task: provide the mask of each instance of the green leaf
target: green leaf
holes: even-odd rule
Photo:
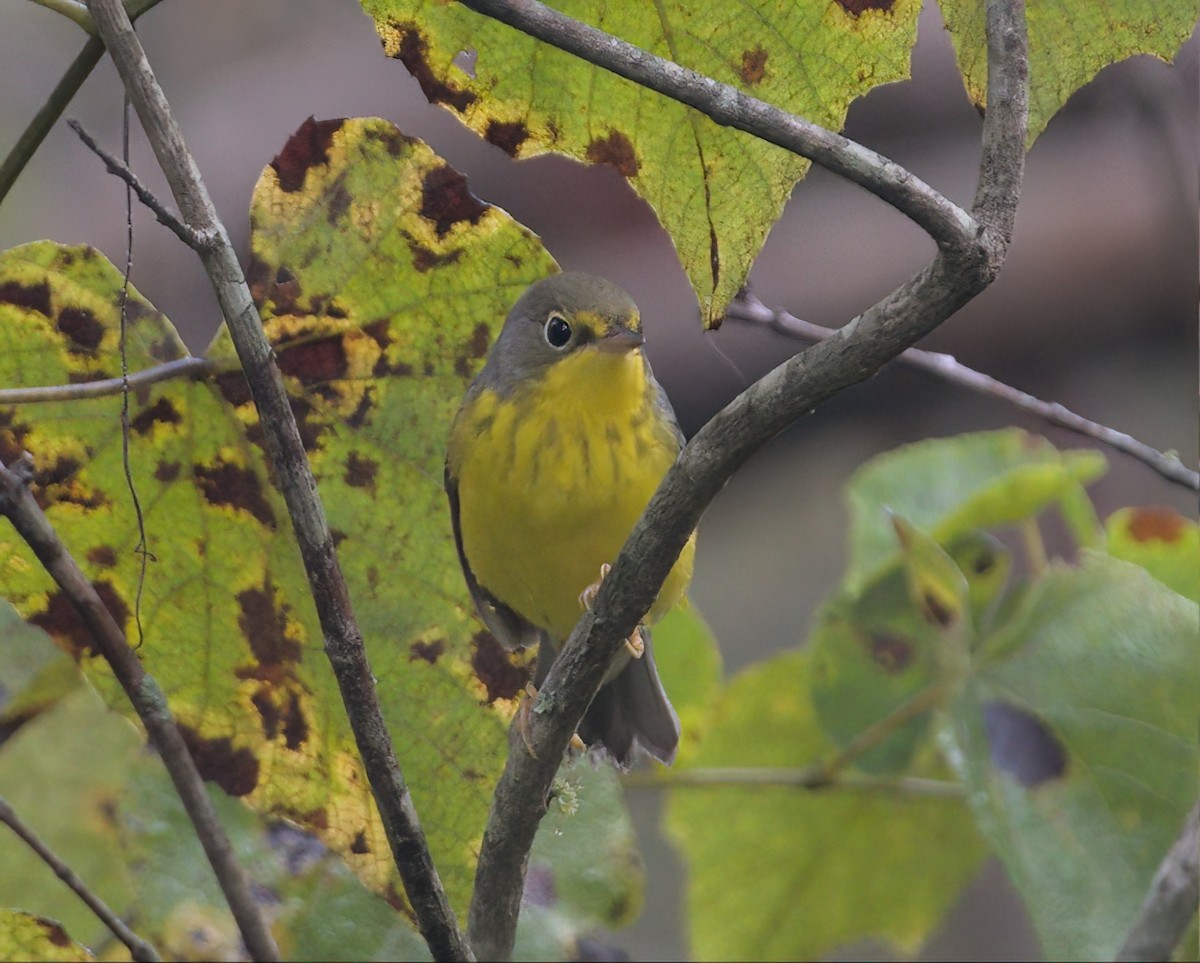
[[[1154,872],[1200,790],[1200,754],[1196,742],[1196,722],[1200,712],[1200,650],[1197,606],[1163,587],[1137,566],[1087,552],[1079,569],[1055,566],[1032,587],[1026,614],[1009,630],[1021,635],[1021,645],[1005,649],[1011,655],[984,668],[967,689],[948,732],[958,743],[962,770],[981,829],[1003,861],[1032,915],[1047,955],[1059,959],[1111,959],[1138,909]]]
[[[837,946],[872,937],[887,940],[906,953],[915,950],[930,934],[980,866],[984,853],[964,801],[888,794],[840,788],[811,792],[796,788],[722,787],[674,789],[667,811],[667,828],[689,866],[687,905],[692,954],[699,959],[796,959],[829,955]],[[808,695],[811,670],[808,654],[800,652],[779,656],[737,675],[718,702],[713,724],[692,764],[697,767],[797,767],[833,754]]]
[[[512,301],[526,285],[556,268],[535,237],[502,212],[471,197],[462,178],[428,149],[381,120],[306,122],[264,174],[254,197],[251,280],[324,497],[391,731],[404,737],[404,770],[444,883],[461,913],[470,890],[477,846],[506,746],[504,731],[529,670],[480,630],[462,582],[441,481],[444,444],[451,417]],[[225,333],[208,352],[219,371],[207,379],[162,382],[131,396],[131,462],[157,563],[151,566],[141,605],[146,638],[138,654],[165,689],[204,776],[261,811],[296,819],[342,855],[377,892],[404,901],[328,663],[284,507],[270,479],[255,413]],[[127,633],[137,590],[136,522],[123,478],[117,396],[0,410],[0,458],[28,447],[38,464],[34,492]],[[94,250],[42,243],[0,254],[0,384],[56,384],[120,374],[116,332],[121,275]],[[67,603],[22,546],[14,548],[21,563],[0,570],[0,593],[74,652],[110,699],[124,702]],[[130,371],[184,354],[169,323],[132,289]]]
[[[428,960],[428,949],[410,922],[380,897],[367,890],[340,858],[308,833],[289,822],[269,820],[214,788],[209,797],[239,859],[253,879],[255,892],[284,958],[291,960]],[[134,768],[116,809],[124,858],[137,869],[134,878],[139,934],[151,939],[168,959],[229,959],[243,953],[239,934],[189,820],[164,768],[156,758],[144,756]]]
[[[857,472],[848,484],[846,496],[851,515],[850,558],[846,580],[847,591],[855,592],[879,575],[896,553],[896,543],[884,509],[900,515],[944,546],[970,531],[995,527],[1030,519],[1048,505],[1073,497],[1107,469],[1104,456],[1090,450],[1060,452],[1043,439],[1015,429],[924,441],[903,447],[873,460]]]
[[[0,908],[0,960],[79,961],[88,961],[96,959],[85,947],[72,940],[66,931],[56,920],[38,916],[17,910]]]
[[[80,687],[22,726],[0,750],[0,794],[53,852],[77,873],[87,886],[117,912],[123,914],[132,903],[131,879],[120,848],[113,812],[134,759],[143,751],[143,741],[127,720],[105,708],[91,687]],[[108,939],[108,931],[82,902],[70,892],[47,865],[5,827],[0,827],[0,906],[12,906],[59,921],[76,938],[91,946]]]
[[[1027,143],[1031,144],[1071,95],[1106,66],[1136,54],[1150,54],[1169,63],[1194,30],[1200,13],[1196,0],[1102,0],[1031,0],[1027,9],[1029,44],[1030,112]],[[954,44],[958,62],[972,103],[986,107],[987,64],[983,0],[939,0],[944,20]]]
[[[723,681],[722,663],[716,639],[696,608],[688,602],[677,606],[655,625],[653,635],[655,660],[664,686],[680,719],[681,729],[680,751],[685,754],[696,746],[711,715],[711,707],[718,695]]]
[[[1195,602],[1200,601],[1200,525],[1169,508],[1158,506],[1139,508],[1124,508],[1110,515],[1105,525],[1109,553],[1115,557],[1140,565],[1166,586]]]
[[[362,0],[391,56],[403,62],[431,101],[454,111],[465,124],[515,157],[528,157],[551,152],[613,166],[653,208],[676,245],[682,264],[698,296],[705,324],[714,325],[743,283],[763,241],[809,161],[745,134],[716,124],[703,115],[458,5],[416,0]],[[920,3],[915,0],[898,0],[884,4],[747,2],[735,17],[710,5],[668,0],[651,5],[572,0],[557,9],[636,45],[835,130],[842,126],[850,103],[881,84],[907,78]],[[465,50],[478,53],[471,75],[456,66],[455,57]]]
[[[0,598],[0,728],[11,731],[50,706],[80,684],[81,679],[73,660],[58,648],[46,633],[26,623],[9,603]]]

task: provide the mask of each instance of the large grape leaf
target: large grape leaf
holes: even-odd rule
[[[615,167],[653,208],[671,237],[699,299],[704,322],[714,325],[745,280],[750,267],[797,180],[805,174],[809,162],[746,134],[715,124],[703,115],[455,4],[414,0],[363,0],[363,7],[374,19],[388,55],[404,62],[430,101],[454,111],[465,124],[516,158],[554,152]],[[735,8],[677,0],[649,4],[572,0],[555,6],[568,15],[832,129],[841,128],[850,103],[879,85],[907,78],[920,3],[916,0],[835,0],[825,3],[748,0]],[[471,74],[454,63],[462,50],[478,54]]]
[[[480,629],[461,582],[441,481],[444,444],[450,418],[511,302],[528,283],[556,269],[536,238],[502,212],[470,196],[463,178],[426,148],[383,121],[306,122],[265,172],[254,197],[251,283],[285,378],[335,535],[388,720],[443,881],[460,912],[465,906],[490,795],[506,749],[504,729],[530,671]],[[260,811],[291,817],[345,857],[362,878],[400,907],[404,901],[326,658],[284,508],[270,480],[256,417],[227,335],[220,333],[207,353],[214,370],[193,380],[160,382],[131,395],[131,462],[155,556],[142,597],[143,661],[165,688],[204,775]],[[37,465],[34,492],[120,623],[135,637],[132,615],[137,588],[136,523],[122,473],[117,397],[0,409],[0,459],[29,448]],[[0,255],[0,384],[61,384],[117,375],[118,272],[95,251],[42,243]],[[121,702],[69,607],[21,546],[12,545],[12,560],[0,572],[0,590],[29,618],[71,647],[110,698]],[[129,365],[133,371],[185,354],[169,323],[131,289]],[[601,785],[591,811],[619,828],[625,815]],[[628,859],[623,884],[633,907],[640,886],[634,861]]]
[[[67,932],[56,920],[9,909],[0,909],[0,960],[72,961],[88,961],[96,959],[86,948],[71,939]]]
[[[1059,960],[1112,958],[1137,912],[1155,871],[1200,791],[1200,750],[1195,739],[1200,710],[1200,618],[1195,604],[1167,589],[1138,566],[1088,552],[1077,570],[1057,565],[1031,588],[1024,616],[1009,627],[1021,644],[996,647],[1009,655],[981,667],[955,709],[948,731],[979,825],[1025,899],[1048,956]]]
[[[1148,54],[1169,62],[1192,33],[1200,16],[1200,4],[1192,0],[1031,0],[1027,5],[1029,48],[1030,108],[1028,139],[1030,145],[1074,92],[1089,82],[1103,67],[1137,54]],[[954,44],[958,63],[971,101],[981,108],[986,106],[987,61],[985,31],[984,0],[939,0],[944,20]]]
[[[693,787],[674,790],[666,815],[668,829],[688,864],[687,912],[692,954],[697,959],[808,959],[826,956],[837,946],[876,937],[910,953],[923,942],[980,867],[985,852],[964,800],[832,788],[818,792],[786,787]],[[687,757],[688,767],[797,767],[811,763],[835,750],[809,698],[811,659],[804,651],[775,657],[736,676],[718,702],[715,718],[698,753]]]

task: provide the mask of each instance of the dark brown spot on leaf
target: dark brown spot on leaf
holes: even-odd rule
[[[217,784],[229,795],[239,797],[247,795],[255,789],[259,774],[258,760],[248,748],[242,747],[235,748],[228,737],[204,738],[186,725],[179,724],[179,729],[202,778]]]
[[[301,657],[300,645],[287,634],[287,605],[279,603],[273,584],[269,579],[263,589],[248,589],[238,594],[236,598],[240,610],[239,626],[258,662],[254,677],[269,681],[281,679]]]
[[[407,136],[394,126],[389,124],[385,126],[377,126],[368,128],[364,134],[365,139],[380,142],[392,157],[400,157],[409,146],[419,143],[418,139]]]
[[[879,631],[869,634],[869,650],[872,661],[889,675],[901,672],[913,662],[915,648],[913,642],[903,636],[885,631]]]
[[[95,350],[101,342],[104,332],[104,328],[91,311],[81,308],[69,307],[64,309],[58,314],[57,327],[64,334],[80,349],[90,352]]]
[[[79,617],[73,605],[60,590],[49,596],[46,610],[30,617],[28,621],[51,635],[76,658],[98,651],[95,647],[92,634]],[[108,581],[97,581],[92,584],[103,605],[112,616],[123,631],[129,618],[129,609],[122,598]]]
[[[468,350],[471,357],[476,358],[482,358],[486,355],[491,342],[491,330],[487,324],[480,322],[475,326],[468,344]]]
[[[529,130],[523,121],[504,122],[493,119],[489,123],[484,134],[486,140],[504,151],[511,156],[516,157],[522,144],[529,138]]]
[[[346,462],[344,477],[346,484],[352,487],[369,488],[374,485],[379,467],[377,462],[356,452],[351,452]]]
[[[835,0],[848,13],[856,18],[869,10],[877,10],[883,12],[890,12],[895,0]]]
[[[1028,711],[1001,701],[991,701],[983,706],[984,727],[992,760],[996,768],[1010,776],[1027,789],[1064,776],[1067,760],[1063,744],[1043,723]]]
[[[455,88],[434,75],[428,61],[428,44],[416,25],[411,23],[395,24],[396,30],[402,34],[398,51],[393,56],[400,60],[417,81],[427,99],[432,103],[446,104],[461,113],[478,98],[472,92]]]
[[[181,422],[182,418],[179,412],[167,397],[163,396],[152,406],[143,410],[130,423],[133,430],[142,435],[147,434],[155,423],[172,424],[177,424]]]
[[[344,340],[340,334],[279,348],[277,352],[277,361],[280,371],[285,375],[298,378],[305,385],[345,378],[348,368],[348,363]]]
[[[168,483],[173,481],[178,477],[181,466],[179,462],[159,462],[156,467],[155,472],[155,478],[163,483]]]
[[[26,309],[36,311],[47,317],[51,317],[51,294],[49,285],[45,282],[27,286],[14,281],[7,281],[0,285],[0,303],[7,303]]]
[[[510,699],[516,696],[531,678],[530,666],[514,663],[512,655],[489,632],[478,632],[472,642],[474,650],[471,661],[472,668],[487,690],[487,701],[490,705],[498,699]]]
[[[248,512],[262,524],[272,529],[275,525],[275,517],[262,489],[262,484],[253,471],[225,462],[218,462],[211,466],[196,463],[193,467],[193,473],[206,500],[212,505],[225,505]]]
[[[88,561],[95,565],[106,567],[112,567],[116,565],[117,559],[117,555],[115,551],[111,546],[103,545],[95,547],[88,551],[87,556]]]
[[[349,208],[352,200],[351,196],[345,185],[345,175],[343,172],[330,187],[327,193],[329,197],[327,208],[327,221],[331,226],[335,226]]]
[[[424,641],[414,642],[410,647],[410,654],[409,661],[423,660],[431,665],[435,664],[446,649],[446,641],[442,639],[436,639],[428,642]]]
[[[240,368],[216,375],[213,380],[220,394],[232,407],[238,407],[251,401],[251,394],[246,380]]]
[[[458,261],[462,254],[462,250],[457,248],[444,253],[439,253],[419,244],[413,244],[411,248],[412,252],[412,262],[415,269],[423,274],[433,268]]]
[[[317,122],[311,115],[289,139],[282,150],[269,165],[276,171],[281,189],[288,193],[302,189],[307,171],[311,166],[328,164],[328,151],[333,135],[343,126],[343,119],[334,119]]]
[[[251,697],[251,702],[259,713],[261,719],[264,736],[268,740],[273,740],[278,733],[281,714],[276,706],[272,697],[272,689],[267,686],[261,686]]]
[[[284,716],[284,725],[283,732],[287,749],[297,751],[303,746],[308,737],[308,725],[302,710],[299,699],[295,692],[290,692],[287,709]]]
[[[588,145],[585,156],[589,162],[596,164],[608,164],[616,168],[619,173],[627,178],[632,178],[637,175],[640,167],[633,144],[625,134],[612,129],[605,139],[593,139]]]
[[[358,429],[369,422],[369,415],[375,405],[373,388],[368,387],[363,393],[355,410],[346,420],[348,426]]]
[[[367,854],[371,851],[364,832],[360,830],[356,835],[350,846],[351,852],[358,855],[363,855]]]
[[[1172,509],[1164,506],[1147,506],[1135,510],[1128,519],[1127,530],[1131,538],[1138,542],[1159,541],[1169,543],[1177,541],[1182,535],[1186,527],[1186,520]]]
[[[763,80],[765,73],[765,67],[768,57],[768,52],[760,44],[752,49],[743,50],[740,67],[737,72],[744,84],[752,86],[756,85]]]
[[[447,164],[427,172],[423,181],[421,215],[434,223],[439,236],[444,236],[456,222],[466,221],[476,225],[488,207],[467,190],[467,179]]]
[[[363,332],[374,341],[380,349],[386,349],[393,341],[390,334],[390,320],[385,318],[366,325],[362,328]]]
[[[54,921],[42,918],[39,918],[37,921],[44,931],[46,939],[53,945],[61,947],[69,947],[71,944],[71,940],[62,926]]]
[[[930,591],[922,593],[921,608],[923,617],[929,622],[943,628],[949,627],[955,620],[957,612],[944,606],[936,594]]]

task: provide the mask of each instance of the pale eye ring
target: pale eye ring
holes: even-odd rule
[[[548,344],[557,350],[561,350],[567,346],[571,339],[573,331],[570,325],[562,315],[556,312],[550,314],[544,326],[544,336]]]

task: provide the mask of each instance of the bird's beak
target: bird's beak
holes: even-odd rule
[[[622,327],[617,327],[603,337],[594,342],[595,346],[602,352],[613,354],[626,354],[643,346],[645,339],[641,333]]]

